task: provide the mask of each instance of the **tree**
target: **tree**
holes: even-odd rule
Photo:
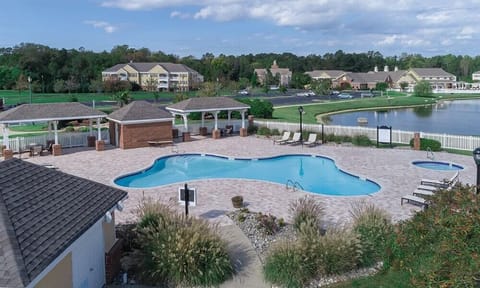
[[[60,79],[59,79],[54,82],[54,84],[53,89],[55,93],[61,93],[66,91],[66,85],[64,80]]]
[[[384,82],[377,82],[375,88],[375,90],[380,91],[386,91],[388,87],[388,83]]]
[[[332,84],[331,80],[329,79],[320,79],[318,80],[312,80],[312,81],[310,85],[311,89],[318,95],[328,95],[330,91]]]
[[[287,91],[287,87],[284,85],[280,85],[279,90],[281,93],[285,94]]]
[[[20,74],[16,82],[16,86],[15,87],[17,91],[18,89],[19,95],[20,95],[23,90],[27,90],[29,86],[28,86],[29,84],[27,78],[24,74]]]
[[[130,96],[128,91],[123,91],[119,93],[114,93],[112,97],[113,99],[113,100],[117,101],[118,104],[121,108],[122,106],[128,104],[131,100]]]
[[[430,84],[428,81],[422,80],[415,85],[413,95],[417,97],[433,97],[432,89]]]
[[[197,95],[200,97],[213,97],[218,95],[221,88],[221,85],[217,82],[204,82],[202,85],[201,89],[198,91]]]
[[[251,86],[253,87],[257,87],[258,83],[258,77],[257,73],[254,72],[252,75],[250,82]]]

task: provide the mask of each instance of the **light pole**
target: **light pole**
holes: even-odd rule
[[[32,79],[29,75],[27,79],[28,80],[29,86],[30,103],[31,105],[32,103],[32,89],[31,85]]]
[[[303,135],[302,131],[303,133],[302,126],[302,115],[304,111],[303,107],[301,106],[298,107],[298,108],[300,119],[300,141],[303,147]]]
[[[45,93],[44,78],[43,74],[41,75],[42,83],[42,93]]]
[[[480,191],[480,147],[478,148],[476,148],[473,152],[473,157],[477,167],[477,171],[476,186],[476,193],[478,194]]]

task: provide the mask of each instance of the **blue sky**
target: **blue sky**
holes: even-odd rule
[[[432,0],[417,1],[409,0],[386,1],[380,0],[217,0],[19,0],[2,2],[2,15],[0,19],[0,47],[12,47],[23,42],[42,44],[54,48],[81,48],[96,51],[110,51],[115,45],[126,45],[136,48],[148,48],[152,51],[159,51],[180,56],[192,55],[198,57],[206,53],[233,55],[289,52],[300,55],[333,53],[340,49],[346,52],[356,52],[379,51],[385,56],[417,53],[426,56],[450,54],[480,56],[480,27],[479,22],[480,0],[458,1]]]

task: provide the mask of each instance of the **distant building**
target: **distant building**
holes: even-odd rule
[[[472,80],[475,81],[480,81],[480,71],[479,71],[472,73]]]
[[[304,73],[308,75],[314,80],[328,80],[332,81],[332,83],[337,80],[341,77],[348,73],[342,70],[312,70],[314,71],[309,71]]]
[[[203,76],[196,71],[183,64],[167,63],[157,63],[153,62],[149,63],[135,63],[122,64],[118,64],[109,68],[102,72],[102,81],[113,80],[126,80],[137,84],[141,86],[143,90],[164,90],[168,91],[173,90],[188,91],[194,89],[198,89],[200,84],[203,82]]]
[[[265,82],[269,74],[268,72],[269,70],[271,74],[274,78],[277,74],[279,77],[279,84],[285,86],[289,86],[292,76],[292,72],[287,68],[280,68],[277,64],[275,59],[270,69],[255,69],[254,71],[257,75],[258,82],[263,85]]]

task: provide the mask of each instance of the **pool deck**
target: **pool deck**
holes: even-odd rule
[[[64,155],[32,157],[26,160],[34,163],[54,165],[64,172],[119,188],[129,192],[122,212],[117,211],[115,217],[117,223],[133,222],[136,218],[136,210],[143,197],[149,197],[166,203],[170,203],[181,212],[184,208],[177,203],[177,190],[181,183],[154,188],[131,189],[117,186],[112,182],[116,177],[149,167],[157,157],[178,153],[209,153],[233,157],[254,158],[297,153],[327,156],[335,160],[338,167],[353,174],[373,180],[382,187],[380,191],[368,196],[329,196],[307,193],[324,203],[327,221],[335,223],[347,223],[350,219],[349,211],[352,203],[359,201],[371,202],[389,212],[394,221],[399,221],[410,217],[421,208],[410,204],[399,205],[401,196],[413,193],[421,178],[440,179],[450,178],[454,172],[428,170],[410,164],[415,160],[427,160],[425,151],[414,151],[407,148],[401,149],[387,149],[366,148],[329,144],[312,147],[281,145],[274,145],[272,140],[266,138],[232,136],[216,140],[209,138],[199,139],[189,142],[178,143],[174,146],[152,147],[124,150],[107,145],[105,151],[98,152],[90,148],[78,148],[64,149]],[[232,209],[231,196],[242,195],[247,206],[251,211],[266,212],[290,221],[289,204],[293,201],[308,194],[302,191],[287,190],[285,185],[252,180],[226,179],[213,179],[188,182],[189,186],[197,188],[198,198],[197,207],[190,207],[190,214],[213,221],[221,225],[229,225],[233,222],[224,214]],[[441,152],[435,154],[435,161],[447,161],[462,165],[466,168],[460,172],[460,182],[474,184],[476,169],[472,157]]]

